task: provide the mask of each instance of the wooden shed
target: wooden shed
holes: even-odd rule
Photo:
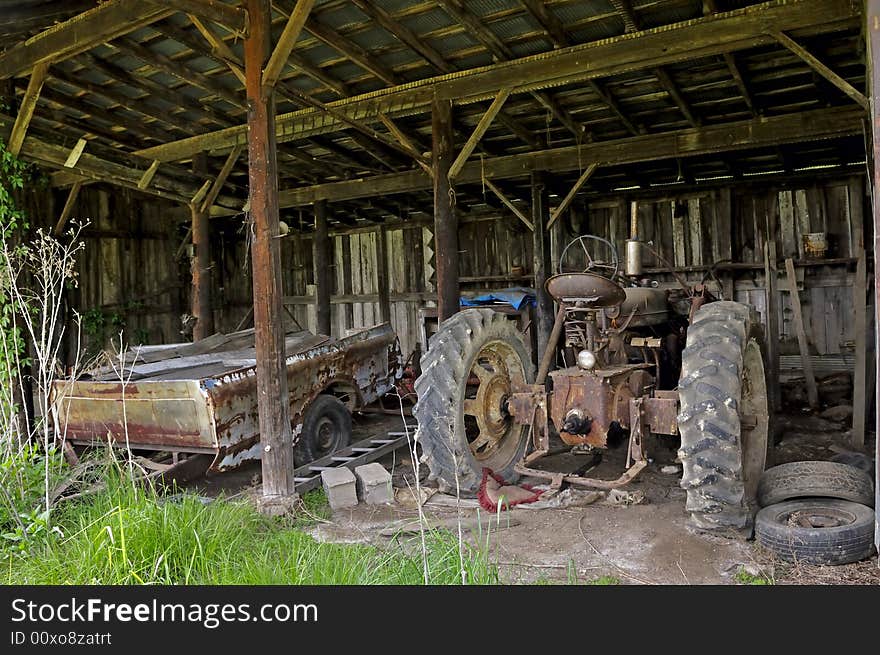
[[[660,280],[714,281],[727,297],[755,305],[765,324],[774,388],[789,375],[852,373],[855,388],[852,444],[864,447],[867,421],[876,420],[876,291],[873,255],[877,232],[875,148],[879,72],[871,53],[880,47],[880,1],[824,0],[361,0],[75,0],[0,1],[0,134],[11,152],[39,165],[49,180],[28,199],[32,221],[61,233],[70,219],[88,219],[74,307],[102,321],[124,325],[128,341],[156,344],[188,339],[188,314],[193,338],[255,326],[263,432],[279,445],[290,439],[279,353],[285,319],[326,335],[390,320],[405,356],[423,349],[431,317],[446,318],[458,310],[460,294],[516,286],[538,289],[536,323],[540,343],[553,323],[553,307],[542,288],[570,237],[590,233],[610,239],[622,253],[634,229],[658,251],[644,265]],[[290,493],[291,478],[271,454],[264,459],[266,495]],[[822,235],[827,249],[812,253],[810,235]],[[793,274],[799,297],[795,308],[789,282]],[[97,347],[105,335],[96,327],[90,337]]]

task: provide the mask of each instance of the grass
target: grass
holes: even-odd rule
[[[735,575],[735,578],[738,583],[744,585],[774,585],[773,580],[768,577],[761,575],[756,575],[748,572],[745,568],[741,567]]]
[[[180,494],[168,499],[111,478],[105,492],[60,508],[54,518],[63,535],[34,544],[26,555],[8,555],[5,571],[0,572],[0,581],[7,584],[351,584],[423,584],[421,554],[406,546],[390,545],[385,549],[364,545],[321,543],[302,531],[303,518],[275,520],[262,516],[248,502],[219,499],[205,505],[196,495]],[[430,532],[427,539],[429,578],[431,584],[456,584],[462,582],[457,540],[448,532]],[[464,564],[470,583],[489,584],[498,582],[497,570],[483,553],[470,549],[465,553]],[[319,519],[326,515],[326,499],[320,493],[306,495],[303,500],[310,515]]]
[[[607,586],[620,585],[622,580],[614,576],[606,575],[595,578],[587,583],[591,585]]]

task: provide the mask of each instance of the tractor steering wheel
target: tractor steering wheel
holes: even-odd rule
[[[563,273],[563,263],[570,248],[576,243],[580,244],[586,258],[587,266],[581,271],[585,273],[594,271],[598,269],[604,269],[603,276],[613,280],[617,276],[619,269],[619,260],[617,251],[613,243],[601,237],[593,235],[581,235],[572,240],[564,249],[560,256],[558,268],[558,273]],[[611,254],[611,263],[606,263],[605,261],[596,259],[591,253],[586,244],[586,240],[593,240],[605,245],[609,250]]]

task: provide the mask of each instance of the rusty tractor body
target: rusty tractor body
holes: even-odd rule
[[[565,483],[594,489],[610,489],[630,483],[647,465],[646,435],[681,437],[682,486],[688,490],[688,506],[694,526],[709,531],[750,530],[756,481],[765,465],[768,405],[755,311],[739,303],[717,300],[703,283],[669,290],[641,276],[640,261],[627,266],[628,275],[620,272],[613,244],[587,234],[572,241],[561,254],[560,269],[573,245],[588,261],[579,271],[561,272],[548,279],[545,287],[558,306],[554,325],[535,376],[520,334],[490,309],[465,310],[445,321],[422,360],[422,375],[415,384],[420,397],[413,412],[419,421],[419,442],[434,477],[447,489],[476,493],[484,467],[511,480],[519,475],[547,479],[555,488]],[[573,454],[589,454],[607,448],[612,436],[626,439],[626,463],[618,478],[607,480],[545,469],[537,462],[552,452],[550,439],[557,436]],[[587,245],[592,239],[611,250],[611,259],[597,259]],[[628,246],[628,255],[640,257],[639,249]]]

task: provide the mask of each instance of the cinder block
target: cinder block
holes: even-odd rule
[[[321,471],[322,484],[332,510],[356,506],[358,503],[356,478],[349,468],[341,467]]]
[[[365,502],[372,505],[392,503],[394,499],[392,485],[392,475],[380,464],[375,462],[356,467],[355,472],[357,479],[357,486],[359,497]]]

